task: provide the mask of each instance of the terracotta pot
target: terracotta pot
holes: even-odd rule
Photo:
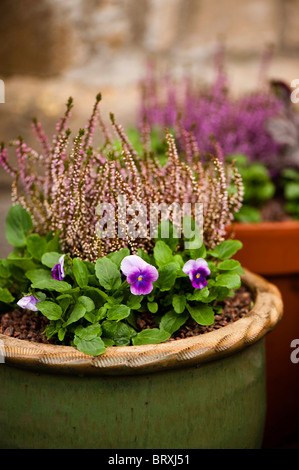
[[[299,222],[293,221],[251,224],[236,223],[232,229],[235,238],[243,242],[243,249],[239,251],[236,257],[244,267],[264,276],[270,282],[275,284],[281,292],[283,300],[285,313],[282,321],[277,329],[266,340],[267,380],[267,399],[268,407],[265,432],[264,447],[272,447],[282,445],[290,439],[298,436],[299,408],[299,364],[291,362],[291,342],[295,339],[299,339]]]
[[[254,296],[254,306],[247,316],[218,330],[200,336],[154,345],[119,347],[109,347],[103,356],[95,357],[87,356],[71,347],[35,344],[0,335],[4,351],[4,362],[0,367],[0,448],[78,448],[136,449],[257,448],[261,446],[264,427],[265,409],[265,385],[264,336],[275,327],[282,315],[282,301],[278,289],[259,276],[246,272],[242,282],[248,285]]]

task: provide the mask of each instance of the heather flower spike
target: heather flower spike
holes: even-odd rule
[[[153,266],[144,261],[143,259],[136,255],[129,255],[122,260],[121,266],[121,270],[126,277],[127,277],[127,281],[130,285],[130,289],[132,294],[137,295],[144,295],[148,294],[152,291],[153,287],[153,283],[158,279],[158,273],[157,269]]]
[[[194,288],[201,289],[205,287],[208,283],[205,277],[211,274],[207,263],[203,258],[199,258],[196,260],[191,260],[187,261],[183,267],[183,273],[188,274]]]
[[[33,295],[29,295],[22,297],[17,303],[17,305],[25,309],[33,311],[38,311],[36,304],[41,300],[35,299],[37,298]]]
[[[65,276],[64,265],[64,256],[66,255],[62,255],[59,259],[59,263],[54,266],[51,271],[52,271],[52,278],[57,280],[62,281],[63,280]]]

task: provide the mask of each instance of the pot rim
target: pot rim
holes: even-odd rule
[[[286,231],[284,230],[298,232],[299,230],[299,220],[285,220],[283,221],[269,221],[252,223],[244,222],[245,223],[239,222],[234,222],[228,227],[229,231],[234,231],[235,228],[238,232],[245,231],[269,231],[273,232],[274,231]]]
[[[248,287],[254,296],[254,306],[246,316],[217,330],[193,337],[156,344],[129,346],[107,347],[105,353],[96,357],[87,355],[70,346],[65,346],[36,343],[9,337],[0,333],[0,352],[4,357],[4,365],[15,366],[20,368],[53,373],[63,373],[77,375],[127,375],[156,372],[167,369],[175,369],[183,367],[196,366],[219,359],[245,348],[256,342],[270,332],[282,318],[283,306],[281,295],[276,286],[270,283],[260,276],[245,269],[245,273],[242,277],[242,283]]]

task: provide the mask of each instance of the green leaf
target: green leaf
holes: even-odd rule
[[[74,343],[78,350],[88,355],[94,356],[98,356],[104,353],[105,351],[105,345],[103,341],[100,337],[93,337],[92,339],[88,340],[75,336],[74,339]]]
[[[32,284],[32,288],[46,290],[60,292],[64,292],[69,290],[73,287],[70,284],[64,281],[61,281],[53,279],[47,279],[49,280],[44,280],[36,281]]]
[[[75,335],[79,338],[87,340],[91,340],[97,336],[101,335],[102,331],[101,325],[99,324],[94,324],[86,327],[81,326],[80,324],[75,330]]]
[[[23,271],[27,271],[36,268],[36,264],[32,259],[31,257],[19,257],[15,256],[12,252],[8,257],[6,261],[8,266],[13,265],[19,268]]]
[[[165,291],[170,290],[173,286],[176,280],[177,276],[177,274],[180,268],[178,264],[176,263],[170,263],[170,264],[163,266],[158,270],[159,276],[159,277],[155,283],[156,287],[160,289],[160,291]]]
[[[14,302],[15,300],[14,298],[7,288],[0,288],[0,301],[8,304]]]
[[[191,259],[195,259],[195,260],[199,258],[205,258],[207,253],[206,250],[205,246],[203,243],[200,248],[194,249],[190,249],[190,255]]]
[[[25,275],[32,283],[38,282],[44,280],[50,280],[52,279],[52,275],[50,271],[49,270],[41,269],[34,269],[26,272]]]
[[[239,250],[241,249],[243,245],[242,245],[241,241],[237,240],[225,240],[214,248],[213,250],[208,252],[211,255],[216,258],[218,258],[222,260],[230,258]]]
[[[20,205],[16,205],[11,207],[8,213],[6,220],[6,236],[8,243],[14,246],[18,247],[22,247],[26,246],[26,242],[28,234],[33,229],[33,225],[31,217],[29,213]]]
[[[156,262],[158,267],[161,267],[170,263],[173,259],[172,251],[170,247],[164,242],[160,240],[156,242],[154,249],[154,258]]]
[[[57,320],[61,318],[62,314],[62,310],[60,306],[56,303],[49,301],[41,301],[36,304],[36,305],[39,311],[46,317],[50,320]]]
[[[147,302],[147,307],[150,312],[154,314],[157,313],[158,309],[158,304],[155,302]]]
[[[129,299],[128,297],[127,305],[130,309],[135,310],[137,310],[141,308],[141,302],[143,298],[143,295],[138,295],[130,294]]]
[[[96,287],[87,286],[87,287],[81,289],[82,294],[87,296],[91,298],[94,301],[97,308],[103,305],[104,302],[108,299],[108,295],[103,291],[100,289]]]
[[[231,259],[227,259],[219,263],[218,267],[220,271],[221,270],[228,271],[233,270],[240,267],[240,262],[236,260]]]
[[[143,330],[136,335],[132,340],[133,345],[153,344],[157,344],[162,342],[165,341],[170,338],[171,334],[168,332],[157,328],[153,328],[151,329],[147,329]]]
[[[42,256],[41,261],[42,264],[52,269],[55,265],[59,263],[59,260],[62,255],[61,253],[53,252],[47,252]]]
[[[74,258],[73,261],[73,273],[77,283],[82,288],[88,285],[89,276],[88,269],[84,262],[78,258]]]
[[[108,290],[113,290],[118,288],[121,284],[121,276],[120,271],[115,264],[110,259],[106,258],[101,258],[96,261],[95,272],[98,280],[101,286]]]
[[[174,294],[172,301],[172,305],[176,313],[179,314],[183,313],[185,309],[186,305],[186,299],[185,295]]]
[[[167,313],[161,318],[160,324],[159,326],[161,330],[167,331],[171,335],[181,327],[187,320],[189,316],[189,314],[187,313],[178,315],[175,311],[171,311]]]
[[[95,309],[95,305],[93,300],[89,297],[83,295],[79,297],[78,296],[77,303],[82,304],[85,308],[87,312],[90,312],[94,310]]]
[[[10,277],[12,273],[10,272],[9,265],[6,260],[2,260],[4,259],[0,260],[0,277],[6,279]]]
[[[46,244],[45,252],[59,252],[60,248],[60,232],[57,232],[54,236],[47,241],[47,246]]]
[[[70,305],[73,299],[73,297],[69,294],[63,294],[56,298],[56,299],[61,307],[64,313],[66,311]]]
[[[128,248],[124,248],[114,253],[111,253],[106,257],[115,263],[119,270],[120,268],[121,262],[125,257],[130,255],[130,251]]]
[[[136,336],[136,332],[133,328],[126,324],[122,322],[121,322],[117,324],[117,327],[114,336],[114,341],[116,346],[125,346],[130,345],[132,337]]]
[[[226,274],[221,274],[216,277],[216,286],[221,286],[226,287],[230,289],[238,289],[241,285],[241,279],[239,275],[237,274],[228,273]]]
[[[190,301],[199,301],[203,302],[210,301],[210,300],[211,299],[207,300],[210,296],[210,293],[208,287],[205,287],[201,289],[194,289],[194,290],[193,294],[187,294],[187,299]]]
[[[58,330],[58,338],[60,342],[61,340],[61,343],[64,339],[66,333],[66,329],[62,327]]]
[[[102,336],[113,340],[116,333],[118,323],[115,321],[106,320],[101,324],[102,328]]]
[[[40,260],[46,249],[47,242],[45,238],[41,237],[37,234],[33,233],[27,237],[27,247],[28,251],[32,257],[38,260]]]
[[[293,200],[299,199],[299,182],[287,182],[285,186],[285,195],[286,199]]]
[[[130,309],[128,306],[121,304],[119,305],[113,305],[107,312],[107,319],[110,320],[120,321],[121,320],[128,317],[130,314]]]
[[[85,313],[86,313],[86,309],[82,303],[77,302],[74,306],[65,324],[65,326],[67,326],[79,320],[84,317]]]
[[[187,304],[187,308],[189,312],[192,317],[198,324],[208,326],[206,325],[210,325],[214,323],[214,311],[212,307],[208,305],[204,304],[199,304],[195,306],[190,306],[192,305]]]

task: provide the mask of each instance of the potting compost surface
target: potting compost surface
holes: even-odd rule
[[[226,299],[217,304],[223,308],[220,313],[215,315],[215,320],[213,324],[209,326],[203,326],[199,325],[191,318],[178,330],[172,336],[169,341],[172,340],[181,339],[206,333],[218,329],[243,317],[250,311],[253,305],[253,298],[251,293],[244,285],[236,291],[234,296]],[[54,344],[57,340],[53,337],[48,341],[44,332],[49,320],[45,317],[32,311],[22,310],[15,310],[10,312],[2,314],[0,320],[0,333],[19,339],[43,343],[50,343]],[[158,327],[155,320],[155,315],[148,312],[143,312],[137,320],[138,327],[142,330],[148,328]]]

